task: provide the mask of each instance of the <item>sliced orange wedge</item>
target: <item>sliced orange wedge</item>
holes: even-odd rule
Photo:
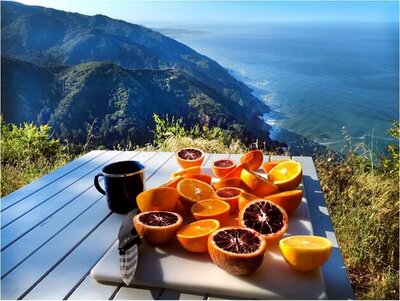
[[[289,190],[291,191],[286,191],[279,193],[271,195],[265,197],[265,199],[272,201],[274,203],[279,205],[285,209],[288,214],[292,212],[294,210],[300,205],[302,198],[303,194],[303,190]]]
[[[224,178],[217,182],[213,185],[216,190],[220,189],[224,187],[231,187],[244,188],[244,184],[240,177],[236,177],[234,178]]]
[[[210,176],[206,174],[184,174],[186,175],[182,175],[182,179],[196,179],[201,181],[210,185],[212,180],[211,176]]]
[[[192,167],[191,167],[174,172],[171,174],[173,178],[174,177],[181,176],[189,174],[200,174],[201,172],[201,166],[194,166]]]
[[[269,173],[271,169],[280,163],[290,160],[291,159],[282,159],[280,160],[275,160],[262,163],[261,167],[265,172],[267,174]]]
[[[268,195],[273,194],[278,192],[278,187],[273,183],[260,175],[246,169],[243,169],[241,173],[241,177],[240,177],[246,186],[247,187],[246,191],[259,197],[264,197]]]
[[[246,162],[244,163],[242,163],[234,168],[234,169],[221,178],[221,179],[225,179],[230,178],[240,177],[241,171],[248,166],[248,163]]]
[[[241,163],[247,163],[248,165],[248,169],[252,171],[254,171],[258,169],[261,165],[263,161],[263,154],[261,150],[252,150],[243,155],[240,159]]]
[[[243,209],[243,207],[252,201],[257,199],[260,198],[255,195],[248,193],[244,191],[243,191],[239,194],[238,201],[238,209],[241,210]]]
[[[178,176],[174,177],[169,180],[165,183],[159,186],[161,187],[165,187],[176,188],[177,186],[177,185],[182,178],[181,176]]]

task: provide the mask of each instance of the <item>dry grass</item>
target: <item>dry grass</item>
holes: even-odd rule
[[[357,299],[399,299],[399,181],[398,176],[389,176],[371,167],[370,161],[363,159],[351,153],[343,162],[339,163],[324,157],[317,158],[316,163],[317,170],[337,236],[351,280],[354,291]]]
[[[178,138],[174,136],[171,136],[165,140],[162,145],[156,147],[149,145],[140,149],[150,151],[150,150],[165,151],[169,151],[174,152],[184,147],[194,147],[199,148],[208,153],[225,153],[238,154],[246,152],[246,147],[238,140],[232,140],[229,146],[225,146],[220,140],[212,139],[214,140],[209,140],[202,138],[194,138],[186,137]]]

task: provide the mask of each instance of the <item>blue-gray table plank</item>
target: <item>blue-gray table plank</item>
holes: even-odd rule
[[[2,234],[1,247],[2,251],[23,236],[39,225],[58,211],[62,210],[67,205],[80,195],[86,192],[92,186],[94,175],[101,171],[101,167],[108,163],[123,159],[117,159],[126,157],[123,152],[109,152],[109,155],[102,155],[103,159],[98,161],[93,160],[85,166],[89,167],[90,171],[88,174],[85,167],[83,176],[76,175],[77,179],[72,183],[67,182],[64,186],[62,181],[47,187],[39,192],[39,194],[33,194],[28,198],[14,206],[12,210],[6,210],[1,216],[9,217],[15,215],[13,212],[18,206],[18,211],[22,210],[27,211],[6,226],[2,228]],[[23,208],[25,201],[28,208],[34,203],[39,203],[31,209]],[[75,171],[79,174],[80,169]]]
[[[123,153],[121,152],[106,152],[97,157],[66,175],[58,179],[51,184],[25,198],[23,202],[20,202],[2,212],[1,228],[3,229],[15,222],[23,216],[26,221],[26,217],[25,215],[39,206],[46,202],[51,198],[61,193],[66,189],[75,184],[75,186],[80,185],[82,179],[86,177],[98,169],[98,167],[106,163],[113,158]],[[4,245],[2,240],[2,249]]]
[[[97,229],[63,260],[60,264],[47,274],[45,278],[26,295],[26,299],[47,299],[51,298],[62,299],[66,297],[79,281],[81,281],[108,249],[111,244],[115,242],[119,228],[121,223],[122,215],[113,214],[103,222]],[[146,184],[151,187],[151,180],[156,173],[160,168],[171,156],[169,153],[158,153],[154,156],[148,156],[148,158],[139,158],[140,155],[149,155],[149,153],[142,153],[135,158],[144,163],[146,167],[145,172]],[[105,203],[104,205],[105,211],[109,212]],[[52,291],[53,287],[58,289]]]
[[[24,199],[32,194],[37,192],[60,178],[61,178],[70,173],[76,169],[81,167],[102,154],[106,151],[92,151],[74,160],[50,173],[13,192],[12,193],[1,198],[1,211],[5,210]]]
[[[91,182],[88,187],[89,189],[75,198],[62,209],[55,213],[49,218],[20,238],[2,252],[2,261],[1,276],[2,278],[24,260],[57,234],[68,225],[72,223],[81,215],[92,207],[103,196],[94,187]],[[131,152],[125,153],[127,157],[117,157],[114,159],[135,159],[140,152]]]
[[[309,201],[308,203],[314,234],[318,236],[322,236],[330,239],[334,246],[332,253],[327,263],[322,267],[322,271],[329,299],[354,299],[353,291],[350,282],[349,278],[341,253],[340,249],[337,243],[336,238],[330,216],[329,216],[327,207],[313,161],[311,157],[293,157],[292,159],[301,163],[303,170],[303,180],[306,196]]]
[[[83,239],[100,224],[102,223],[105,217],[110,214],[105,201],[105,200],[95,202],[95,205],[81,215],[73,222],[60,231],[25,260],[20,264],[5,277],[2,280],[2,297],[8,299],[17,299],[33,286],[37,281],[62,260],[65,255],[82,242]],[[127,160],[135,156],[137,153],[126,152],[117,157],[121,160]],[[142,159],[149,159],[156,153],[141,153],[145,157]],[[93,180],[87,184],[94,191]],[[97,198],[102,195],[98,193],[97,195],[93,195],[90,197]],[[2,261],[7,259],[2,254]]]

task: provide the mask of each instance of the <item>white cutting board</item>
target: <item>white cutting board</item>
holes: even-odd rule
[[[195,254],[188,252],[181,248],[178,242],[174,240],[170,244],[160,247],[153,247],[143,241],[139,248],[139,260],[133,283],[139,285],[166,288],[194,292],[215,294],[248,298],[269,299],[326,299],[327,295],[322,274],[319,269],[306,273],[300,273],[292,270],[283,259],[277,244],[268,246],[262,265],[255,273],[247,276],[234,276],[224,271],[214,264],[208,254]],[[119,265],[118,240],[96,265],[91,272],[92,277],[98,281],[103,282],[123,283],[120,276]],[[313,232],[307,205],[307,201],[304,196],[301,204],[289,217],[289,227],[285,236],[299,234],[312,236]]]

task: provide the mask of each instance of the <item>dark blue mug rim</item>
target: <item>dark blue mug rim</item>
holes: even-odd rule
[[[104,176],[109,177],[117,177],[115,178],[122,177],[127,177],[135,175],[141,173],[145,172],[144,171],[145,166],[143,165],[138,161],[137,161],[131,160],[133,161],[120,161],[112,163],[104,167],[103,166],[102,172]],[[119,165],[129,165],[127,164],[131,165],[128,167],[132,167],[133,171],[132,172],[124,173],[112,173],[108,170],[115,168]]]

